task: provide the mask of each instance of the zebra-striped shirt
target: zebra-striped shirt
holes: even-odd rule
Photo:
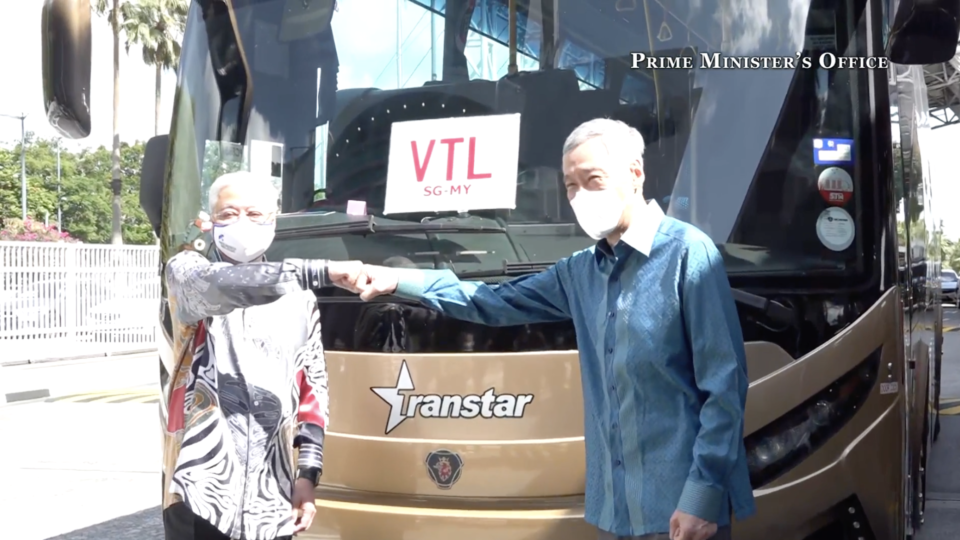
[[[322,469],[322,445],[328,418],[327,374],[324,361],[319,318],[315,295],[307,289],[322,284],[322,273],[304,261],[262,262],[235,265],[209,261],[196,252],[184,251],[168,260],[165,275],[175,330],[174,345],[177,363],[167,396],[169,409],[164,452],[165,492],[164,508],[179,502],[232,538],[242,540],[268,540],[292,534],[294,526],[292,507],[294,448],[300,448],[297,464],[301,477],[315,476]]]

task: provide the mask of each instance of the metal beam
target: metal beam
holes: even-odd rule
[[[929,116],[932,124],[932,130],[960,123],[960,82],[960,47],[958,47],[958,55],[946,63],[924,66],[924,71],[929,110]]]

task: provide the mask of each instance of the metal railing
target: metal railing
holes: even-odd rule
[[[18,242],[0,242],[0,364],[70,357],[100,356],[155,349],[160,301],[159,251],[157,246],[128,246]]]

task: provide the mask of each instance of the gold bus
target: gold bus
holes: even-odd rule
[[[958,34],[957,2],[851,0],[192,0],[189,6],[170,133],[148,141],[142,169],[141,202],[160,239],[163,261],[184,248],[207,252],[210,242],[194,224],[205,209],[208,185],[221,172],[243,168],[271,176],[283,193],[277,237],[268,257],[361,259],[374,264],[451,269],[465,278],[494,281],[535,271],[593,242],[579,229],[563,193],[560,170],[562,141],[577,124],[595,117],[614,117],[638,128],[645,137],[646,197],[712,236],[723,255],[742,319],[751,379],[745,435],[759,515],[734,525],[736,537],[748,540],[903,540],[922,524],[926,454],[935,434],[940,353],[939,236],[922,143],[929,129],[921,65],[946,62],[955,52]],[[597,533],[583,522],[584,424],[576,336],[570,323],[492,329],[449,319],[393,297],[367,305],[343,291],[319,292],[332,400],[324,479],[317,491],[318,516],[306,537],[336,539],[590,539]],[[73,139],[89,134],[89,0],[44,1],[45,98],[52,123]],[[169,312],[161,308],[160,373],[165,387],[175,366]],[[506,187],[482,202],[466,196],[487,174]],[[456,146],[456,132],[478,140]]]

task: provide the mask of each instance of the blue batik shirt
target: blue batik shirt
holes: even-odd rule
[[[745,352],[738,316],[721,256],[710,238],[694,226],[665,216],[656,202],[638,208],[631,225],[614,248],[604,241],[559,261],[546,271],[493,285],[462,281],[448,270],[402,270],[397,295],[418,301],[451,317],[492,326],[504,326],[573,320],[578,341],[584,406],[586,459],[585,520],[603,530],[623,536],[669,532],[669,519],[677,509],[722,526],[730,524],[732,512],[740,520],[756,513],[743,442],[744,411],[748,385]]]

